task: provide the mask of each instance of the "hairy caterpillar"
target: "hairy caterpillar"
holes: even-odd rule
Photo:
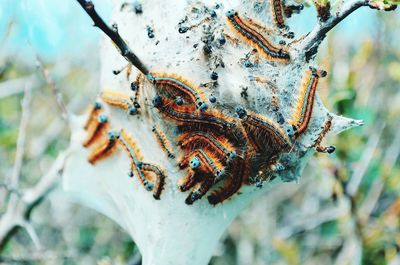
[[[178,106],[174,104],[174,102],[160,96],[156,96],[153,100],[153,105],[163,114],[169,118],[173,120],[182,124],[189,125],[189,124],[195,127],[201,127],[202,125],[207,127],[212,126],[215,130],[223,131],[227,129],[232,125],[229,119],[221,114],[214,111],[210,111],[203,113],[196,113],[194,108],[189,106]]]
[[[157,200],[159,200],[163,189],[165,184],[165,177],[166,179],[164,172],[156,166],[152,164],[147,163],[143,163],[141,164],[141,168],[145,173],[147,176],[149,172],[153,173],[155,176],[155,184],[153,193],[153,197]],[[149,178],[148,176],[147,180]]]
[[[142,157],[135,143],[131,137],[122,129],[121,132],[119,139],[126,152],[127,152],[131,160],[131,173],[132,175],[134,171],[135,172],[139,179],[141,183],[145,188],[148,191],[152,191],[154,187],[154,183],[148,180],[145,175],[143,173],[141,168],[143,164],[141,161]]]
[[[153,126],[152,131],[155,135],[158,142],[162,149],[163,150],[166,152],[168,157],[171,158],[175,158],[175,155],[173,154],[171,146],[165,135],[161,130],[156,127],[158,126]]]
[[[274,46],[266,37],[262,35],[255,29],[245,21],[239,17],[238,13],[233,10],[231,10],[226,13],[228,20],[236,31],[246,40],[252,44],[263,54],[264,54],[267,59],[282,62],[287,62],[290,60],[290,56],[288,52],[284,48],[280,46]]]
[[[84,129],[87,130],[92,123],[95,122],[97,118],[101,111],[102,107],[101,103],[97,102],[95,102],[91,108],[89,112],[89,114],[86,122],[84,126]]]
[[[83,143],[84,148],[89,146],[101,137],[104,133],[108,126],[108,119],[106,115],[100,114],[94,121],[90,123],[88,128],[87,131],[87,135]]]
[[[295,137],[299,137],[307,128],[311,118],[314,102],[316,90],[320,76],[317,70],[313,68],[307,69],[307,71],[298,93],[297,103],[295,106],[293,116],[290,122],[291,125],[295,127]],[[321,71],[321,76],[325,76],[325,72]]]
[[[335,147],[333,146],[331,146],[325,147],[321,146],[322,139],[323,140],[329,131],[332,125],[332,121],[333,117],[330,115],[328,115],[327,119],[318,138],[316,140],[314,144],[315,147],[317,152],[326,153],[332,153],[335,151]]]
[[[230,159],[236,156],[235,150],[231,143],[225,138],[218,136],[212,135],[211,133],[199,132],[185,132],[179,136],[177,140],[179,144],[183,149],[187,149],[191,151],[198,149],[204,149],[215,154],[218,158],[222,160]]]
[[[127,114],[133,115],[137,114],[138,111],[136,106],[134,105],[133,98],[132,98],[128,95],[124,93],[108,90],[104,90],[100,96],[103,101],[112,106],[124,109],[129,113]]]
[[[195,104],[196,108],[202,111],[206,110],[208,107],[207,103],[205,103],[205,96],[204,92],[198,87],[191,84],[186,80],[179,76],[175,75],[171,75],[159,73],[152,73],[148,75],[148,79],[155,84],[157,88],[161,89],[165,89],[169,94],[173,95],[177,98],[181,97],[190,104]]]
[[[242,123],[247,133],[252,136],[252,139],[257,142],[257,145],[262,146],[272,142],[272,147],[277,147],[275,148],[279,150],[283,148],[287,147],[291,145],[291,140],[274,121],[270,120],[266,117],[261,116],[254,113],[248,112],[242,107],[237,107],[236,110],[237,113],[242,120]]]
[[[273,20],[276,26],[281,29],[285,28],[285,25],[283,15],[283,5],[282,0],[270,0],[270,4],[273,17]]]
[[[111,131],[107,134],[107,138],[106,141],[97,146],[89,155],[87,159],[89,163],[94,164],[99,161],[104,159],[113,154],[116,149],[117,145],[116,144],[119,137],[119,133]]]

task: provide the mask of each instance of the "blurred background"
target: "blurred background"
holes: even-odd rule
[[[332,31],[322,47],[318,56],[319,62],[330,74],[319,86],[319,94],[327,107],[337,113],[366,121],[364,126],[324,140],[338,148],[332,155],[317,154],[312,159],[299,182],[282,185],[255,202],[236,219],[225,234],[210,264],[217,265],[247,265],[352,264],[359,259],[365,264],[400,264],[400,118],[400,12],[377,12],[366,8],[356,12]],[[59,153],[68,146],[70,133],[59,109],[56,98],[61,95],[69,112],[78,114],[84,112],[87,104],[95,97],[98,87],[99,56],[97,51],[101,35],[75,1],[29,0],[0,0],[0,216],[6,212],[11,194],[19,192],[9,188],[14,175],[19,175],[19,189],[23,190],[35,186],[46,173]],[[19,229],[0,247],[0,264],[140,264],[138,251],[128,235],[109,219],[89,209],[67,202],[56,190],[36,205],[30,216],[32,230]],[[313,7],[291,20],[289,24],[296,33],[308,32],[316,22]],[[95,0],[96,7],[105,19],[110,16],[111,0]],[[21,102],[26,91],[31,91],[30,114],[23,114]],[[15,163],[18,158],[17,142],[21,139],[24,148],[20,166]],[[22,138],[20,132],[21,125],[26,129]]]

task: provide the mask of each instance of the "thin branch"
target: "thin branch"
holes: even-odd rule
[[[382,124],[377,126],[375,131],[370,137],[365,150],[361,158],[359,163],[354,170],[354,172],[350,179],[349,183],[348,183],[346,188],[346,192],[349,196],[353,198],[357,193],[362,180],[369,166],[377,147],[385,126],[386,125]]]
[[[17,94],[18,94],[24,91],[24,88],[25,84],[29,84],[29,86],[33,89],[37,87],[39,82],[38,78],[33,74],[31,75],[30,75],[18,78],[7,80],[0,83],[0,99]]]
[[[145,75],[149,74],[149,71],[139,58],[135,55],[128,45],[122,38],[119,34],[115,23],[111,29],[99,15],[96,11],[94,5],[92,1],[82,0],[77,0],[78,2],[86,12],[90,16],[94,23],[94,25],[104,32],[115,44],[119,49],[120,54],[129,62]]]
[[[34,187],[27,190],[19,197],[14,197],[14,201],[11,200],[6,211],[0,218],[0,249],[7,241],[16,229],[20,227],[24,227],[24,224],[29,220],[30,214],[35,207],[55,188],[58,183],[60,175],[62,174],[66,160],[70,152],[69,149],[58,156],[48,172],[40,180]],[[31,238],[35,241],[37,239]]]
[[[326,209],[319,212],[315,215],[309,216],[296,216],[289,222],[291,226],[286,226],[276,232],[279,238],[283,239],[287,239],[298,233],[315,229],[323,224],[331,221],[336,220],[341,216],[345,215],[346,211],[345,207],[331,207],[333,208]]]
[[[308,60],[317,53],[319,46],[325,38],[327,33],[348,16],[359,8],[365,6],[369,5],[369,0],[347,0],[343,5],[340,11],[333,15],[325,22],[321,22],[317,24],[317,25],[296,47],[298,51],[305,52],[306,58]]]
[[[48,69],[44,67],[43,63],[42,62],[38,56],[36,54],[37,65],[41,72],[47,84],[51,89],[56,99],[57,104],[62,114],[63,119],[68,123],[69,123],[69,114],[63,100],[62,94],[51,77],[50,77]]]
[[[43,248],[35,229],[34,228],[31,222],[26,221],[22,223],[23,228],[25,229],[32,240],[37,250],[42,250]]]
[[[362,204],[359,209],[358,214],[360,219],[362,223],[367,223],[367,222],[379,199],[384,188],[384,176],[378,175],[376,179],[372,185]],[[397,134],[395,138],[387,150],[383,159],[384,168],[386,172],[391,172],[397,160],[400,155],[400,134]],[[395,131],[399,131],[400,127],[399,123]]]
[[[14,166],[11,177],[10,181],[10,185],[13,190],[18,188],[19,179],[23,160],[27,126],[30,116],[30,108],[32,93],[30,85],[26,84],[25,87],[25,91],[23,99],[21,105],[22,112],[20,124],[19,128],[19,132],[16,147],[16,154]]]

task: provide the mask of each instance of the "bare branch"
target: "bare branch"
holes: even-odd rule
[[[66,159],[71,151],[67,150],[58,156],[50,169],[33,188],[27,190],[19,197],[15,196],[12,201],[10,199],[6,212],[0,217],[0,249],[7,241],[7,240],[17,228],[24,227],[29,219],[31,211],[42,201],[57,184],[59,180],[59,178],[63,171]],[[31,230],[28,234],[33,235]],[[34,241],[37,239],[33,238],[31,239]]]
[[[139,58],[135,55],[128,45],[122,38],[119,34],[116,24],[113,25],[113,28],[110,28],[99,15],[96,11],[94,5],[92,1],[82,0],[77,0],[78,2],[86,12],[90,16],[94,23],[94,25],[104,32],[115,44],[119,49],[120,54],[129,62],[145,75],[149,74],[149,71]]]
[[[32,224],[33,223],[27,222],[29,221],[24,221],[22,224],[23,227],[27,232],[35,246],[37,250],[41,250],[43,249],[42,244],[41,244],[38,236]]]
[[[344,2],[342,9],[335,14],[334,14],[328,19],[324,22],[320,21],[317,25],[296,47],[298,51],[305,52],[306,60],[308,60],[318,52],[318,48],[326,36],[326,34],[349,15],[361,7],[370,5],[368,0],[349,0]]]
[[[10,185],[12,189],[17,189],[18,187],[19,178],[24,154],[24,150],[26,135],[27,126],[30,116],[30,106],[32,95],[31,87],[27,83],[25,86],[25,91],[23,100],[21,104],[22,114],[20,124],[18,137],[16,147],[16,154],[14,166],[11,177],[10,181]]]
[[[360,219],[362,223],[367,223],[367,222],[379,199],[384,188],[384,176],[378,175],[376,179],[372,185],[363,202],[359,209],[358,214]],[[387,150],[383,159],[383,164],[386,172],[391,172],[397,160],[400,155],[400,134],[397,134],[395,138],[392,142],[390,146],[385,150]],[[396,131],[400,130],[400,123],[398,124]]]
[[[61,111],[63,119],[68,123],[69,123],[69,114],[63,100],[62,94],[50,76],[47,68],[45,68],[42,62],[38,56],[36,54],[37,65],[39,69],[40,69],[45,80],[47,84],[51,89],[53,93],[56,98],[56,101],[58,106]]]
[[[31,75],[30,75],[1,82],[0,85],[0,99],[17,94],[18,94],[24,91],[25,84],[28,84],[32,89],[36,88],[39,82],[38,78],[33,74]]]
[[[349,196],[353,198],[357,193],[362,180],[369,166],[377,147],[385,126],[384,124],[379,124],[381,125],[376,126],[376,130],[374,132],[370,137],[365,150],[360,160],[360,162],[354,170],[354,172],[349,181],[346,188],[346,192]]]

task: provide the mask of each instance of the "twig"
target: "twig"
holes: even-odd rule
[[[370,164],[370,162],[376,149],[385,126],[386,125],[382,124],[377,126],[377,128],[371,136],[367,144],[367,147],[360,160],[359,165],[355,169],[346,188],[346,192],[351,198],[355,196],[361,183],[362,179],[366,172]]]
[[[332,208],[321,211],[317,214],[312,216],[303,216],[299,219],[297,215],[290,223],[291,225],[283,228],[276,232],[278,236],[283,239],[287,239],[296,234],[300,232],[307,231],[314,229],[322,225],[323,224],[333,220],[337,220],[341,216],[345,215],[346,211],[343,207],[332,207]]]
[[[122,38],[119,34],[116,24],[113,25],[113,28],[110,28],[99,15],[96,11],[94,5],[92,1],[82,0],[77,0],[78,2],[86,12],[90,16],[94,23],[94,25],[104,32],[115,44],[119,49],[120,54],[129,62],[145,75],[149,74],[149,71],[139,58],[135,55],[128,45]]]
[[[377,178],[372,185],[362,204],[359,209],[358,214],[361,222],[365,224],[368,220],[371,213],[375,207],[384,188],[384,180],[382,176],[378,174]],[[383,164],[386,172],[390,172],[393,168],[397,160],[400,155],[400,134],[397,134],[395,138],[387,150],[383,159]],[[397,127],[397,132],[400,128],[400,123]]]
[[[27,232],[35,246],[37,250],[41,250],[43,249],[42,244],[41,244],[38,236],[32,224],[33,223],[27,222],[29,221],[24,221],[22,224],[23,227]]]
[[[319,46],[326,36],[326,34],[349,15],[359,8],[365,6],[369,5],[369,0],[347,0],[343,5],[340,11],[333,15],[325,22],[321,22],[317,24],[317,25],[296,47],[298,51],[305,52],[306,60],[308,60],[317,53]]]
[[[66,159],[71,151],[67,150],[58,156],[48,172],[40,180],[34,187],[23,192],[21,197],[15,197],[14,202],[8,204],[7,211],[0,217],[0,250],[7,240],[17,228],[24,226],[29,219],[32,211],[49,193],[57,184],[60,176],[63,171]]]
[[[18,189],[19,180],[22,164],[24,154],[24,150],[26,135],[27,126],[30,116],[30,105],[32,96],[32,92],[30,87],[27,83],[25,86],[25,91],[22,103],[21,104],[22,113],[21,118],[18,137],[16,147],[16,154],[14,166],[11,177],[10,181],[10,185],[12,189]]]
[[[0,99],[20,93],[24,91],[25,84],[28,84],[31,88],[32,89],[36,88],[39,82],[38,83],[38,78],[33,74],[31,75],[30,75],[1,82],[0,85]]]
[[[36,54],[37,65],[39,69],[40,69],[45,80],[47,84],[51,89],[56,99],[57,104],[62,114],[63,119],[68,123],[69,123],[69,114],[63,100],[62,94],[50,76],[47,68],[45,68],[42,62],[38,56]]]

